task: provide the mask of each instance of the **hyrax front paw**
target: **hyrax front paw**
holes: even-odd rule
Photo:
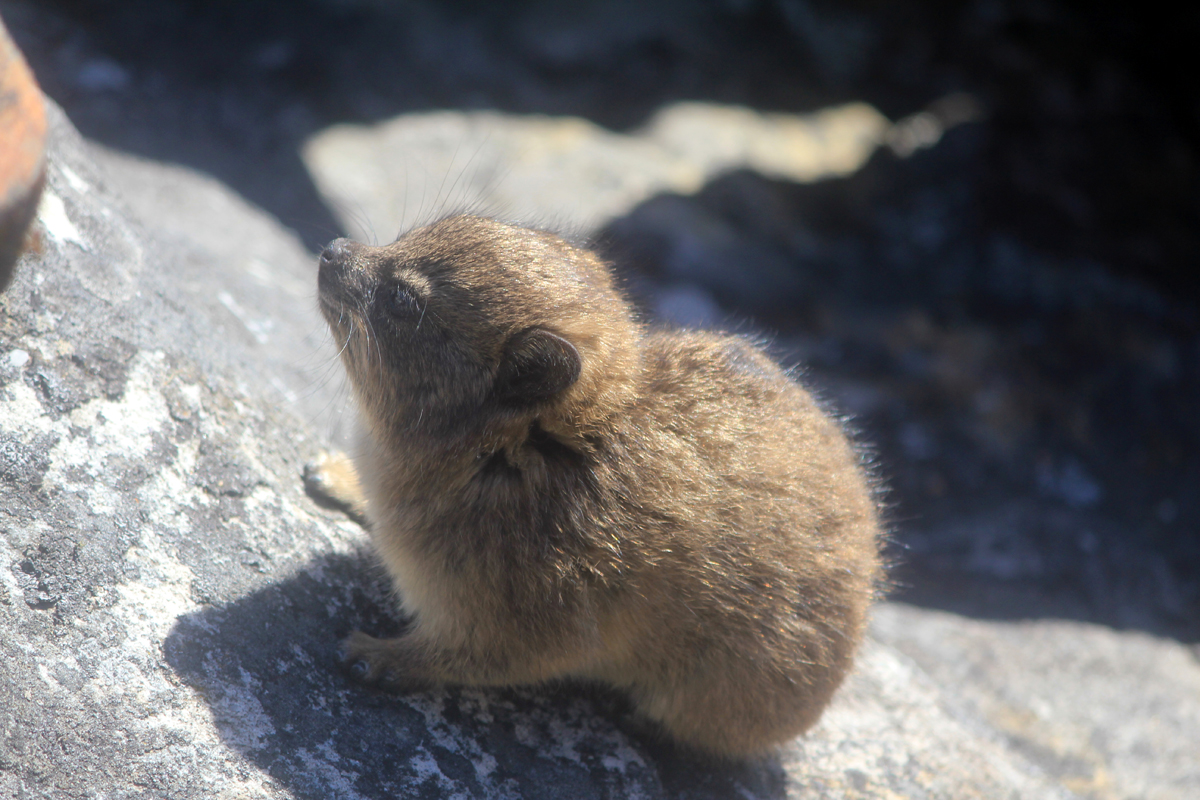
[[[341,510],[361,525],[367,526],[366,501],[353,462],[343,453],[322,451],[316,460],[305,465],[303,473],[303,480],[306,493],[320,505]]]
[[[378,639],[360,631],[356,631],[343,641],[340,654],[343,667],[351,678],[358,682],[396,693],[407,693],[431,688],[434,684],[413,674],[413,661],[410,648],[403,637],[396,639]]]

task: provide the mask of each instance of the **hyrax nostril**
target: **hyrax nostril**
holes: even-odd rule
[[[350,255],[350,250],[347,244],[347,240],[343,238],[339,238],[332,241],[323,249],[319,257],[319,264],[322,269],[331,268],[343,268]]]
[[[318,258],[318,289],[324,293],[330,293],[330,298],[339,297],[352,290],[351,282],[347,280],[351,273],[354,260],[354,242],[343,237],[332,241],[322,250]]]

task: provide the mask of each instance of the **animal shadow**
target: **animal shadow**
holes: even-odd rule
[[[636,720],[625,697],[602,687],[571,683],[504,689],[449,688],[396,696],[355,684],[339,666],[338,642],[355,628],[379,635],[398,634],[404,623],[391,610],[387,580],[370,554],[319,556],[293,575],[230,603],[181,616],[164,643],[165,659],[178,676],[206,699],[223,742],[300,798],[358,797],[651,798],[784,798],[786,777],[777,757],[748,762],[723,761],[677,748]]]

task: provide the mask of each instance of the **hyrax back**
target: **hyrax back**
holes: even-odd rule
[[[320,304],[339,344],[362,413],[362,442],[356,461],[374,541],[413,623],[399,639],[378,640],[357,632],[347,641],[347,656],[367,679],[407,688],[441,684],[507,685],[569,676],[599,679],[629,691],[638,708],[682,742],[721,754],[750,754],[787,740],[814,724],[849,668],[879,575],[877,514],[868,485],[840,426],[756,346],[736,336],[694,332],[650,333],[638,326],[601,260],[553,235],[476,217],[454,217],[417,230],[382,248],[337,239],[320,255]]]

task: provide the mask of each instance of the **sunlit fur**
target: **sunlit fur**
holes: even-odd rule
[[[684,744],[735,757],[760,752],[805,731],[817,720],[849,669],[880,574],[876,506],[856,454],[837,423],[755,345],[737,336],[701,332],[649,332],[638,323],[598,257],[551,234],[475,217],[455,217],[418,229],[381,248],[341,240],[335,265],[322,264],[320,303],[342,352],[363,416],[361,450],[356,459],[374,539],[412,624],[400,638],[381,640],[357,632],[347,641],[348,659],[366,663],[365,679],[410,688],[440,684],[509,685],[566,677],[598,679],[628,691],[639,710]],[[575,346],[579,379],[551,397],[501,403],[498,385],[517,335],[532,328],[549,331]],[[385,297],[398,279],[411,290],[411,314],[390,312]]]

